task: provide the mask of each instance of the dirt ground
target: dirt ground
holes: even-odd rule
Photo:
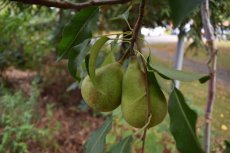
[[[57,143],[56,147],[46,148],[46,150],[42,149],[39,145],[32,141],[28,142],[29,149],[31,153],[40,153],[44,152],[51,153],[83,153],[83,145],[89,133],[98,127],[102,124],[103,118],[101,117],[96,117],[90,109],[82,110],[78,107],[82,99],[79,89],[75,89],[67,93],[66,90],[70,84],[74,82],[67,70],[65,63],[58,63],[54,62],[49,64],[49,66],[44,67],[40,72],[41,77],[40,80],[40,96],[39,101],[41,117],[40,121],[35,126],[42,127],[46,127],[48,121],[54,124],[49,126],[55,126],[56,123],[60,124],[60,129],[55,132],[54,138]],[[37,72],[32,71],[28,70],[19,70],[14,68],[10,68],[4,74],[6,78],[8,83],[8,87],[16,91],[21,90],[25,95],[29,96],[31,90],[32,82],[37,76]],[[47,109],[46,111],[47,104],[53,105],[51,122],[47,117]]]

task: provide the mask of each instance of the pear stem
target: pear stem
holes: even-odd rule
[[[125,51],[125,55],[124,53],[123,56],[119,59],[118,63],[123,64],[123,63],[128,56],[130,51],[129,47],[126,52]]]
[[[121,58],[118,62],[122,64],[124,61],[128,56],[128,55],[131,56],[137,56],[135,55],[135,51],[134,47],[136,42],[138,38],[138,37],[141,27],[143,21],[145,6],[146,0],[142,0],[140,3],[139,8],[139,15],[137,20],[134,26],[134,28],[132,34],[130,46],[128,50]]]

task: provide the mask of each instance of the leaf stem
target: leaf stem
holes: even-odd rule
[[[121,39],[123,38],[108,38],[111,40],[120,40],[126,42],[130,42],[131,39],[125,38]]]
[[[131,35],[132,33],[132,31],[128,31],[124,32],[121,32],[108,34],[100,35],[94,36],[94,38],[96,38],[104,36],[108,36],[119,35],[123,35],[121,34],[125,35],[123,34],[127,35]]]
[[[125,16],[124,19],[126,23],[131,31],[133,30],[131,26]]]

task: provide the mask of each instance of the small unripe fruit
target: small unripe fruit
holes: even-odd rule
[[[123,73],[123,69],[121,64],[117,62],[114,62],[114,63],[106,65],[96,70],[95,75],[95,86],[92,82],[89,77],[90,76],[86,76],[82,83],[81,92],[84,100],[90,107],[96,111],[101,112],[106,112],[111,111],[118,107],[120,105],[121,101],[122,83]]]

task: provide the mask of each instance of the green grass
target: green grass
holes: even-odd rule
[[[219,85],[217,85],[216,96],[215,103],[213,108],[212,121],[213,128],[212,128],[214,135],[218,138],[226,139],[230,140],[230,119],[229,121],[230,113],[230,105],[228,105],[230,97],[230,88],[223,87]],[[204,127],[204,113],[206,105],[208,87],[207,83],[205,84],[201,84],[197,82],[192,82],[194,83],[181,83],[181,88],[180,88],[186,98],[190,101],[190,105],[192,105],[199,113],[200,117],[198,125],[198,127]],[[227,127],[227,129],[224,128]]]

